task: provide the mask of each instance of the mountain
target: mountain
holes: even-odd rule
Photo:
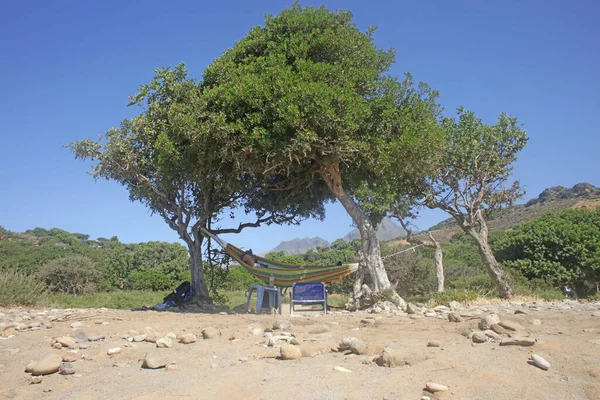
[[[389,219],[385,217],[378,226],[377,233],[377,238],[381,241],[394,239],[406,235],[406,231],[401,227]],[[355,239],[360,239],[360,234],[359,230],[355,228],[342,238],[343,240],[349,242]]]
[[[329,247],[329,242],[319,237],[314,237],[312,238],[296,238],[292,240],[288,241],[283,241],[277,246],[268,252],[283,252],[285,255],[300,254],[306,253],[309,249],[316,250],[317,246],[322,247]]]
[[[497,212],[489,216],[486,220],[490,231],[495,230],[506,230],[514,228],[518,224],[532,220],[547,213],[559,211],[563,209],[585,207],[593,209],[600,206],[600,188],[588,183],[579,183],[570,188],[566,188],[562,186],[556,186],[545,189],[536,197],[528,201],[523,205],[513,205]],[[434,235],[438,240],[445,241],[449,240],[454,234],[460,231],[453,218],[449,218],[428,229],[431,231],[435,231]]]

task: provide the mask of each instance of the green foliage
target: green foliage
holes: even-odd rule
[[[517,271],[528,279],[541,279],[555,286],[566,284],[572,284],[593,286],[600,281],[600,209],[593,211],[582,209],[572,209],[546,215],[527,223],[523,224],[499,237],[494,243],[493,247],[498,258],[502,261],[504,265]]]
[[[480,297],[482,293],[472,290],[452,290],[442,293],[436,293],[433,297],[433,301],[437,304],[444,305],[448,306],[451,301],[457,301],[463,303],[467,303],[473,301],[479,297]]]
[[[158,291],[167,290],[174,287],[174,283],[171,279],[170,276],[156,269],[151,269],[144,271],[135,271],[130,274],[127,287],[136,290],[147,290]]]
[[[58,308],[96,308],[105,307],[115,309],[130,309],[140,307],[144,305],[153,305],[162,303],[164,297],[171,291],[165,292],[141,291],[118,291],[102,292],[76,296],[63,293],[56,293],[48,295],[44,300],[39,303],[40,306]]]
[[[96,291],[98,282],[100,278],[100,274],[97,269],[97,267],[91,259],[79,255],[75,255],[53,260],[42,266],[38,272],[39,278],[46,284],[50,291],[72,294],[87,294]]]
[[[28,275],[22,272],[16,270],[0,269],[0,307],[19,306],[36,306],[46,293],[46,286],[32,274]]]
[[[253,284],[263,284],[264,282],[260,280],[253,275],[249,273],[246,269],[240,266],[233,266],[229,268],[226,280],[223,285],[223,290],[234,291],[242,291],[247,290]]]

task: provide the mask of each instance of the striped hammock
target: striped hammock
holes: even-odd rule
[[[282,287],[290,287],[296,282],[329,282],[341,279],[356,271],[358,264],[349,264],[330,266],[288,264],[258,256],[256,256],[256,266],[251,266],[243,262],[242,258],[245,251],[219,238],[204,228],[200,228],[200,233],[205,237],[216,241],[223,249],[230,256],[253,275],[266,283],[270,283],[270,278],[272,275],[275,286]]]

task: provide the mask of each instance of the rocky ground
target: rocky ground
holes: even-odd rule
[[[246,314],[175,312],[139,312],[102,309],[0,309],[0,398],[23,399],[186,399],[561,399],[600,399],[600,303],[581,303],[565,301],[556,303],[512,303],[468,307],[457,303],[430,309],[412,303],[405,314],[387,302],[364,312],[334,312],[326,315],[308,314],[296,317]]]

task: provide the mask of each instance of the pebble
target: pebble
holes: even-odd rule
[[[155,353],[151,352],[150,352],[148,353],[147,353],[142,364],[142,368],[151,369],[156,369],[165,367],[168,363],[160,357]]]
[[[165,371],[175,371],[180,370],[179,364],[178,366],[175,362],[171,362],[173,363],[169,364],[165,367]]]
[[[263,335],[264,331],[262,328],[254,327],[256,328],[252,328],[250,332],[251,332],[252,335],[258,336]]]
[[[161,348],[170,348],[173,346],[173,342],[171,338],[167,337],[162,337],[164,338],[161,338],[156,341],[156,347]]]
[[[43,376],[32,376],[30,379],[30,384],[38,384],[42,383],[43,378],[41,377]]]
[[[482,316],[478,325],[479,329],[483,331],[490,329],[492,325],[497,324],[499,324],[500,320],[497,314],[490,314],[488,315]]]
[[[427,317],[433,318],[431,317],[435,317],[438,315],[434,312],[428,312],[424,314],[426,318]]]
[[[486,342],[486,336],[485,332],[473,332],[473,333],[471,337],[473,343],[482,343]]]
[[[515,322],[509,321],[503,321],[499,322],[499,325],[504,328],[511,331],[524,331],[525,329],[523,326]]]
[[[72,347],[76,344],[76,340],[74,338],[67,336],[60,336],[55,339],[57,343],[58,343],[63,347]]]
[[[75,369],[73,365],[70,363],[66,362],[62,362],[60,365],[59,369],[59,373],[63,375],[71,375],[75,373]]]
[[[107,353],[109,355],[115,355],[120,353],[121,352],[121,348],[120,347],[116,347],[108,350]]]
[[[348,369],[341,366],[335,366],[333,369],[338,372],[343,372],[348,373],[352,372],[352,371]]]
[[[427,347],[439,347],[441,346],[441,342],[437,340],[433,340],[428,342]]]
[[[179,341],[180,343],[185,344],[189,344],[193,343],[197,341],[197,336],[194,334],[188,333],[190,334],[187,334],[180,336]]]
[[[140,334],[142,335],[137,335],[132,337],[132,341],[135,342],[142,342],[146,339],[147,335],[145,334]]]
[[[348,350],[355,354],[363,354],[366,350],[366,344],[361,340],[357,338],[353,337],[345,337],[339,344],[339,349],[343,351]]]
[[[280,356],[282,360],[290,360],[297,359],[302,357],[302,353],[300,348],[297,346],[289,344],[285,344],[281,346],[280,351]]]
[[[53,344],[52,347],[56,349],[62,349],[63,346],[59,343],[57,342]]]
[[[69,326],[72,328],[80,328],[84,326],[82,322],[76,321],[78,322],[74,322]]]
[[[79,358],[80,357],[79,354],[71,352],[69,352],[64,354],[63,354],[62,358],[63,362],[65,362],[69,363],[77,361]]]
[[[102,320],[95,320],[94,323],[96,324],[100,324],[98,325],[103,324],[104,321]]]
[[[548,370],[551,366],[550,363],[540,356],[536,354],[531,354],[531,359],[535,365],[544,370]]]
[[[221,332],[217,329],[213,327],[207,327],[201,332],[204,339],[212,339],[216,338],[221,335]]]
[[[504,339],[500,341],[500,346],[514,345],[525,346],[533,346],[535,343],[535,339],[531,338],[522,337],[516,336],[512,336],[514,337]]]
[[[463,318],[461,317],[459,313],[455,312],[451,312],[448,314],[448,318],[450,322],[458,323],[463,322]]]
[[[287,320],[278,320],[274,322],[272,327],[274,330],[281,329],[281,330],[288,329],[293,326],[291,322]]]
[[[96,335],[94,336],[90,336],[88,339],[88,341],[93,342],[103,340],[105,339],[105,336],[103,335]]]
[[[79,343],[75,346],[80,349],[85,349],[89,348],[89,345],[85,343]]]
[[[43,375],[50,374],[54,373],[58,371],[61,363],[62,363],[62,357],[56,353],[52,353],[47,355],[39,361],[34,365],[31,371],[33,375]]]
[[[449,390],[448,389],[448,387],[444,385],[432,382],[428,382],[427,384],[426,382],[426,390],[433,393],[445,391]]]

